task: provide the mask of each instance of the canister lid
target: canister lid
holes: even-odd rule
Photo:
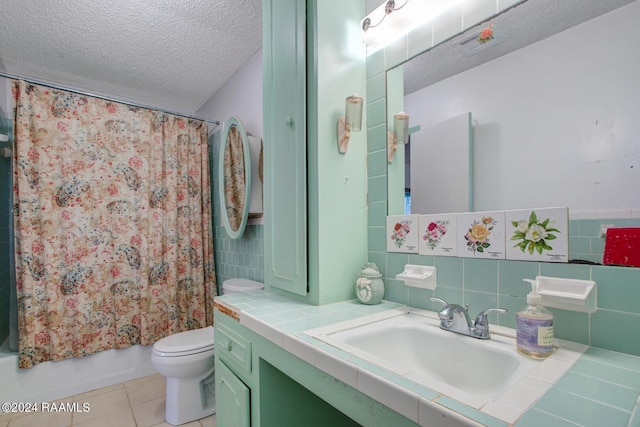
[[[375,263],[368,262],[364,264],[362,269],[360,275],[364,277],[380,277],[382,276],[377,267]]]

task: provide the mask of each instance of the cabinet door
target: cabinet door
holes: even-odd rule
[[[306,2],[302,0],[264,0],[263,66],[263,77],[264,157],[265,233],[265,282],[270,287],[275,287],[301,295],[307,294],[307,194],[306,159]]]
[[[250,390],[237,376],[221,362],[217,364],[216,373],[216,425],[220,427],[250,427]]]

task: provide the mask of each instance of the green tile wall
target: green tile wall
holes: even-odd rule
[[[640,358],[592,348],[557,382],[553,389],[546,393],[517,423],[518,427],[539,426],[574,426],[577,424],[587,426],[634,426],[638,425],[637,403],[640,393]],[[570,419],[572,424],[563,420]]]
[[[615,227],[640,227],[640,218],[630,218],[628,219],[604,219],[582,220],[569,220],[569,227],[570,232],[569,243],[569,258],[590,261],[598,263],[602,262],[604,251],[604,245],[605,239],[600,236],[600,231],[601,225],[611,225]]]
[[[377,264],[384,277],[387,300],[436,311],[439,306],[431,302],[429,298],[435,296],[451,302],[470,304],[470,311],[472,315],[487,307],[499,307],[508,309],[509,313],[501,315],[493,314],[489,317],[492,323],[514,328],[516,312],[526,305],[526,295],[529,291],[529,285],[523,282],[521,278],[533,278],[537,275],[593,280],[597,282],[598,310],[592,314],[555,309],[550,309],[554,314],[555,335],[560,338],[634,355],[640,355],[640,305],[640,269],[624,267],[565,264],[549,264],[532,262],[499,260],[479,260],[466,258],[436,257],[369,251],[369,258]],[[403,282],[396,280],[395,275],[403,271],[405,264],[435,265],[437,270],[437,288],[433,291],[406,287]]]
[[[640,269],[596,265],[558,264],[500,260],[479,260],[464,258],[439,257],[386,253],[386,174],[379,175],[386,167],[386,129],[383,124],[386,116],[385,99],[378,96],[385,88],[384,73],[418,53],[430,48],[440,41],[447,39],[478,22],[519,2],[512,0],[499,0],[496,5],[495,1],[481,2],[480,9],[471,10],[457,9],[446,15],[446,22],[435,22],[418,29],[384,49],[378,50],[367,57],[367,90],[374,94],[373,99],[367,98],[368,174],[369,229],[368,259],[377,264],[383,275],[387,300],[433,310],[437,308],[429,299],[433,295],[449,301],[470,304],[473,315],[484,308],[495,306],[506,308],[510,311],[503,315],[491,314],[491,323],[515,327],[515,312],[525,306],[529,288],[521,279],[540,275],[593,280],[597,282],[598,312],[591,314],[552,309],[555,316],[555,333],[557,337],[628,354],[640,355],[640,287]],[[616,220],[570,220],[570,258],[601,263],[605,241],[599,236],[601,223],[619,226],[640,226],[640,219]],[[407,287],[394,277],[401,272],[406,264],[436,265],[438,286],[435,291]],[[555,425],[564,425],[554,418]],[[540,419],[547,416],[543,411]]]
[[[214,250],[217,286],[220,294],[223,281],[232,278],[244,278],[264,282],[264,230],[263,225],[248,225],[243,235],[238,239],[230,239],[222,225],[218,177],[218,166],[220,146],[220,130],[209,137],[210,151],[210,171],[211,178],[213,218]]]

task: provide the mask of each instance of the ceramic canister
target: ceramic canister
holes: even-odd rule
[[[381,274],[378,269],[375,263],[368,262],[364,264],[362,269],[356,282],[356,295],[359,301],[364,304],[377,304],[381,302],[384,295],[384,285]]]

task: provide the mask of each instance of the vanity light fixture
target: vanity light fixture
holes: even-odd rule
[[[361,21],[364,42],[375,51],[408,33],[422,24],[431,20],[463,1],[464,0],[389,0],[378,7]]]
[[[387,147],[388,149],[388,163],[391,163],[396,151],[398,143],[406,144],[408,142],[409,134],[409,115],[402,111],[394,115],[393,128],[393,132],[388,133]]]
[[[339,117],[337,124],[337,129],[338,151],[343,154],[347,152],[350,135],[351,132],[361,131],[363,103],[363,98],[355,93],[354,94],[346,98],[345,117]]]
[[[371,19],[371,15],[365,18],[362,22],[362,28],[365,32],[372,28],[375,28],[379,26],[389,14],[402,8],[407,4],[409,0],[405,0],[402,5],[396,6],[395,0],[389,0],[382,6],[376,9],[376,12],[384,7],[384,14],[380,16],[378,21],[374,25]]]

